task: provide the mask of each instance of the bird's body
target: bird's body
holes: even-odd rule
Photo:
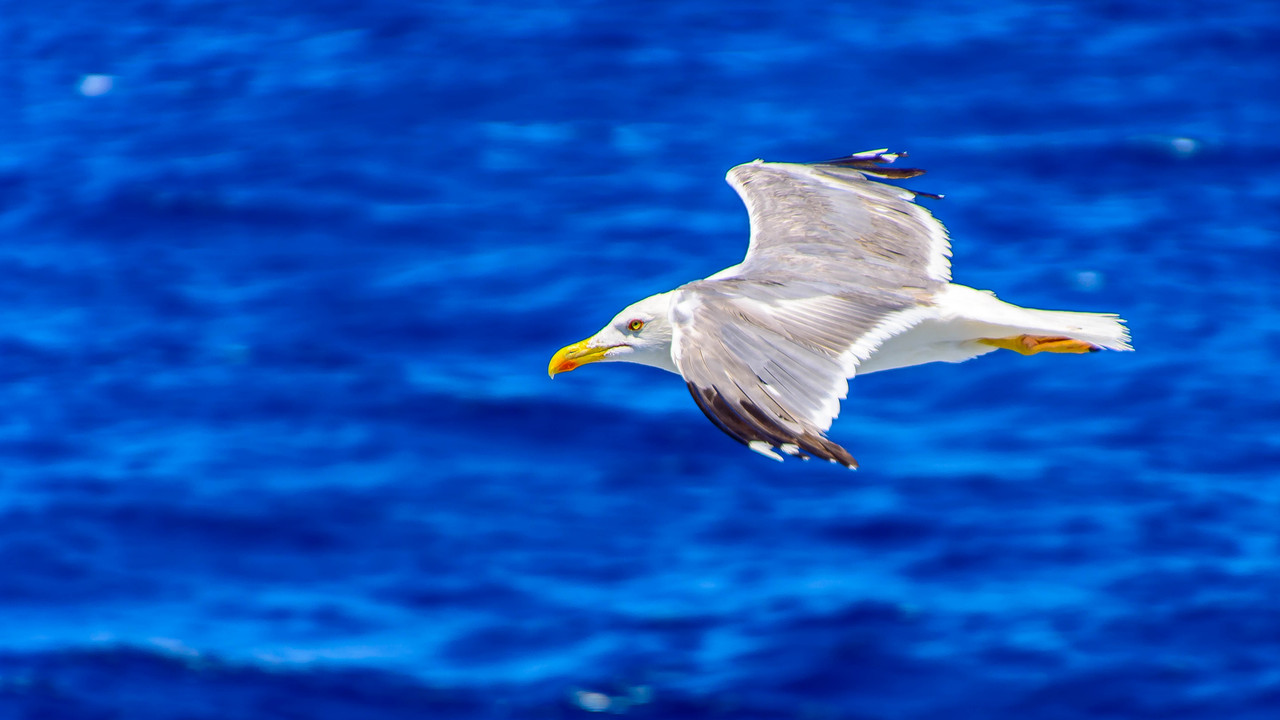
[[[883,167],[898,157],[881,150],[822,163],[806,164],[753,162],[730,169],[728,180],[743,199],[751,218],[751,239],[745,261],[709,277],[640,301],[621,311],[600,333],[556,353],[548,370],[553,375],[594,361],[625,361],[651,365],[682,375],[699,407],[719,428],[757,452],[780,459],[782,454],[818,457],[856,468],[850,453],[825,437],[852,376],[932,362],[959,362],[1002,348],[1028,354],[1044,351],[1076,353],[1102,349],[1129,350],[1127,331],[1115,315],[1027,309],[1001,301],[992,294],[950,282],[949,247],[945,228],[913,200],[917,194],[867,177],[904,178],[923,172]]]

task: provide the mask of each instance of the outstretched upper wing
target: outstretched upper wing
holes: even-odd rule
[[[949,280],[946,231],[929,213],[911,202],[914,193],[867,179],[865,173],[888,174],[878,166],[894,157],[879,152],[811,165],[754,162],[734,168],[727,176],[748,207],[751,219],[751,244],[744,262],[713,277],[680,287],[672,303],[673,358],[701,409],[726,433],[760,452],[777,457],[775,450],[798,456],[812,455],[853,467],[857,466],[848,452],[825,437],[855,370],[885,339],[911,328],[927,315],[931,294]],[[920,171],[898,171],[896,176],[911,177]]]
[[[752,162],[731,168],[726,178],[748,208],[751,235],[747,256],[734,275],[738,277],[781,272],[823,278],[860,287],[888,289],[903,288],[933,289],[950,281],[950,248],[945,228],[928,211],[913,202],[918,193],[869,179],[868,175],[890,178],[908,178],[923,174],[922,170],[883,167],[900,156],[877,150],[826,162],[810,164]]]

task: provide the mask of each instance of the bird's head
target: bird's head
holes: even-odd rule
[[[603,328],[593,336],[563,348],[554,354],[547,371],[551,377],[589,363],[603,361],[621,361],[650,365],[678,373],[671,356],[672,328],[669,318],[670,293],[663,293],[645,299],[631,305],[619,313]]]

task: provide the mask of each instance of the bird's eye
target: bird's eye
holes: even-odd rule
[[[638,332],[643,328],[645,324],[643,320],[637,319],[633,319],[628,323],[628,327],[630,331],[634,332]]]

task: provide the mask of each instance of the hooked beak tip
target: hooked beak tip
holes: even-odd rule
[[[588,345],[589,339],[565,347],[556,352],[551,359],[548,368],[548,376],[553,379],[559,373],[571,371],[585,364],[602,360],[610,347],[593,347]]]

